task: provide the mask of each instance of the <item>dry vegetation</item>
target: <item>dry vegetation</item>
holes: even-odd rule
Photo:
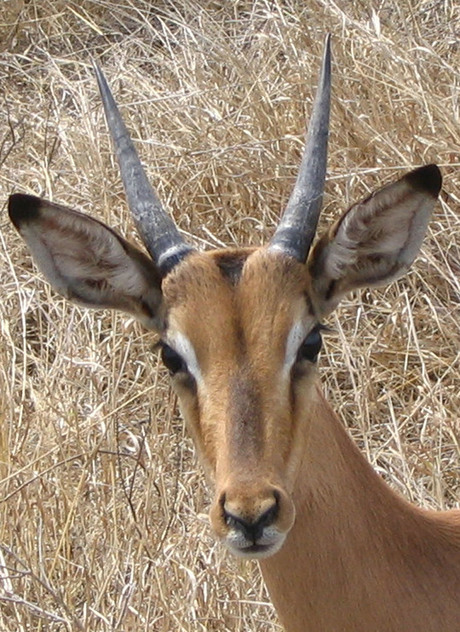
[[[261,244],[271,233],[290,191],[303,142],[304,120],[309,111],[325,30],[333,32],[334,88],[330,160],[323,226],[354,200],[409,168],[435,161],[443,168],[445,186],[420,257],[409,276],[387,289],[350,297],[332,321],[320,372],[330,398],[369,459],[387,480],[414,502],[440,509],[459,505],[459,444],[460,254],[459,7],[454,0],[342,0],[118,0],[13,0],[0,4],[0,288],[0,629],[6,631],[236,631],[273,632],[280,629],[254,565],[231,560],[210,535],[206,518],[209,496],[165,373],[152,349],[154,338],[129,319],[107,312],[88,313],[55,295],[37,273],[24,246],[7,221],[5,202],[12,191],[36,193],[96,215],[135,239],[103,119],[103,113],[91,67],[92,55],[103,65],[158,191],[184,232],[202,246]]]

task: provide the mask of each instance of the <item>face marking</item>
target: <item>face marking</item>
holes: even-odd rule
[[[249,255],[247,252],[242,253],[240,252],[236,253],[232,251],[228,252],[221,252],[216,258],[216,263],[222,274],[234,287],[239,283],[244,265]]]
[[[261,436],[263,431],[260,398],[257,386],[255,382],[247,372],[243,370],[231,379],[228,411],[229,443],[235,453],[241,455],[246,453],[259,454],[261,450],[261,444],[262,440]]]
[[[292,367],[297,357],[299,349],[307,334],[307,329],[303,321],[296,321],[294,324],[289,333],[286,343],[285,357],[283,367],[283,377],[285,378],[289,376]]]
[[[187,366],[187,369],[199,385],[203,383],[203,379],[194,348],[191,342],[184,334],[179,331],[174,332],[169,334],[166,341],[183,359]]]

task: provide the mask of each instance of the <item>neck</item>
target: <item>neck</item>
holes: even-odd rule
[[[311,414],[309,438],[293,494],[297,512],[295,523],[284,546],[276,555],[261,561],[260,566],[271,597],[287,632],[399,632],[412,629],[427,632],[459,632],[460,613],[460,512],[426,512],[412,506],[393,492],[374,471],[358,450],[320,393]]]

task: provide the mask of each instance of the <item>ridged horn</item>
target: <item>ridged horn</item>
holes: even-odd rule
[[[306,261],[316,230],[322,203],[326,171],[329,125],[331,82],[331,61],[330,34],[327,34],[325,42],[322,66],[304,151],[296,182],[283,215],[274,235],[269,244],[269,250],[280,251],[302,262]]]
[[[165,211],[154,190],[148,181],[147,177],[131,138],[121,116],[107,82],[100,68],[94,63],[96,77],[104,107],[108,127],[114,144],[128,203],[136,224],[137,229],[147,249],[156,263],[160,273],[163,277],[190,252],[194,249],[185,243],[172,220]]]

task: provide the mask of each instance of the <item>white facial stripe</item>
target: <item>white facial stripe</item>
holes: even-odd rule
[[[202,376],[195,351],[189,339],[185,335],[178,331],[168,334],[168,344],[182,357],[186,364],[189,371],[195,379],[197,383],[202,383]]]
[[[295,361],[300,347],[306,336],[307,332],[305,325],[302,321],[296,321],[290,331],[287,339],[284,364],[283,369],[283,375],[288,376]]]
[[[183,358],[187,365],[189,371],[198,383],[202,382],[202,376],[194,348],[189,339],[182,332],[176,331],[168,335],[168,342],[175,351]],[[306,337],[307,331],[305,324],[301,321],[297,321],[292,327],[287,337],[285,356],[283,370],[283,375],[288,376],[295,361],[300,347]]]

